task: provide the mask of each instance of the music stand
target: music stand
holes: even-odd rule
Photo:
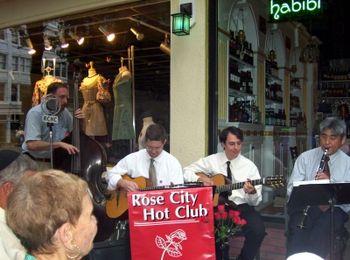
[[[334,255],[334,247],[333,243],[334,229],[334,205],[350,204],[350,183],[323,183],[319,184],[316,183],[312,184],[302,184],[298,186],[294,186],[287,206],[298,207],[304,207],[308,205],[312,206],[325,205],[329,204],[330,208],[330,226],[331,224],[330,233],[331,238],[330,253],[330,259],[332,260]]]

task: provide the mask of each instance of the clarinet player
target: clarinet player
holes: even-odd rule
[[[287,198],[291,194],[294,182],[299,181],[322,180],[328,179],[332,182],[350,182],[350,158],[340,149],[346,140],[346,127],[345,122],[334,117],[330,117],[323,120],[320,124],[320,146],[316,148],[303,152],[296,160],[287,188]],[[289,217],[287,239],[287,257],[294,254],[302,252],[308,252],[313,253],[325,259],[330,252],[330,232],[331,228],[330,221],[330,208],[326,205],[308,206],[299,208],[295,207],[288,207],[288,215]],[[335,237],[341,234],[344,229],[344,225],[347,220],[350,209],[350,205],[340,205],[334,207],[334,231]]]

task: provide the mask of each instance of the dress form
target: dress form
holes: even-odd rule
[[[135,136],[133,124],[132,98],[131,79],[131,74],[125,65],[119,68],[119,72],[114,81],[113,86],[114,102],[115,100],[113,123],[113,127],[112,140],[129,140],[134,138]]]
[[[140,150],[145,148],[145,134],[147,129],[150,125],[155,124],[152,116],[147,116],[143,118],[143,126],[140,133],[138,137],[138,149]]]
[[[112,126],[113,157],[121,159],[131,152],[131,140],[135,138],[135,133],[133,121],[133,109],[132,78],[130,72],[126,66],[121,66],[118,71],[118,73],[113,83],[114,108]]]
[[[105,117],[102,105],[96,100],[96,95],[98,91],[99,87],[103,87],[103,84],[108,84],[108,81],[101,75],[97,73],[93,65],[93,62],[90,62],[89,65],[88,76],[84,78],[79,89],[82,94],[84,102],[82,110],[85,115],[85,121],[83,126],[83,130],[85,134],[92,137],[103,136],[107,136],[107,129]]]
[[[41,103],[41,101],[42,97],[46,95],[48,86],[52,83],[55,82],[61,82],[63,81],[49,74],[48,75],[44,75],[43,78],[37,81],[36,81],[33,92],[32,97],[32,106],[35,106]]]

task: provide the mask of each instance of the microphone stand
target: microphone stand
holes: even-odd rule
[[[49,134],[50,150],[50,166],[52,170],[53,168],[53,128],[52,130],[53,126],[53,123],[47,123],[47,125],[49,128]]]
[[[335,236],[334,223],[334,211],[335,199],[333,194],[332,196],[329,200],[330,210],[330,237],[331,235],[330,244],[330,260],[334,260],[335,258],[334,240],[335,239],[334,234]]]

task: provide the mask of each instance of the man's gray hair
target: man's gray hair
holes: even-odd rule
[[[343,137],[347,136],[346,135],[346,125],[344,121],[338,118],[334,117],[326,117],[320,124],[320,133],[324,132],[326,130],[331,130],[332,134],[335,135]]]
[[[10,182],[14,184],[16,184],[25,173],[25,172],[30,170],[33,171],[38,171],[38,164],[27,155],[23,154],[21,154],[11,163],[5,168],[4,169],[0,171],[0,186],[4,184],[6,182]]]

